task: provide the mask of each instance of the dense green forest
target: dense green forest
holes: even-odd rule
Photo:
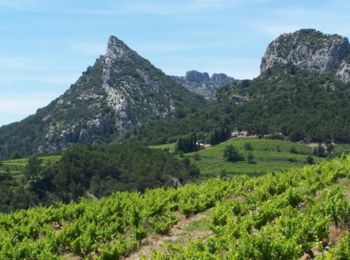
[[[77,200],[82,197],[99,198],[110,194],[116,191],[144,191],[149,188],[178,186],[198,176],[200,171],[191,164],[189,159],[180,160],[163,151],[134,145],[111,145],[103,147],[84,145],[76,145],[63,152],[61,158],[55,162],[48,161],[44,163],[41,159],[34,157],[29,159],[22,172],[15,174],[6,171],[0,174],[0,211],[7,212],[17,209],[41,205],[49,205],[56,202],[68,203]]]
[[[329,140],[346,143],[350,142],[350,120],[348,116],[350,109],[350,89],[349,85],[336,80],[332,71],[321,74],[298,69],[292,65],[276,65],[255,79],[229,85],[218,90],[217,101],[199,109],[176,114],[176,118],[170,118],[160,121],[147,124],[129,133],[129,140],[144,143],[159,143],[174,142],[178,137],[195,131],[199,140],[208,142],[212,139],[214,128],[246,130],[250,133],[259,135],[279,133],[293,141],[322,142]],[[236,101],[241,99],[245,101]]]

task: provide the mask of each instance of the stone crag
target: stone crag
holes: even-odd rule
[[[189,90],[204,97],[205,98],[210,100],[215,98],[216,92],[217,89],[229,84],[240,81],[230,77],[223,73],[215,73],[210,77],[207,72],[200,72],[193,70],[187,72],[185,76],[171,76],[174,80],[185,87]]]
[[[349,60],[350,50],[350,45],[347,38],[337,35],[324,34],[313,29],[303,29],[293,33],[283,34],[270,43],[262,60],[260,68],[262,73],[263,73],[277,64],[292,64],[299,68],[322,73],[328,71],[332,70],[336,71],[336,75],[337,79],[348,82],[350,78],[349,70],[350,66]]]

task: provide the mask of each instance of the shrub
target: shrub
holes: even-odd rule
[[[289,151],[290,153],[297,154],[298,152],[296,148],[296,146],[295,148],[294,146],[290,148]]]
[[[249,152],[247,156],[247,159],[248,163],[255,163],[254,156],[252,152]]]
[[[244,160],[244,158],[239,152],[237,148],[232,145],[229,145],[225,148],[223,156],[226,161],[233,162]]]
[[[248,151],[250,151],[254,150],[252,144],[249,142],[245,142],[244,145],[244,149]]]
[[[193,157],[193,159],[197,161],[201,160],[201,158],[200,154],[196,153],[195,153]]]
[[[318,156],[320,157],[324,157],[326,156],[326,152],[324,148],[320,143],[318,146],[314,148],[313,153]]]
[[[315,162],[313,157],[312,156],[308,156],[306,159],[306,163],[310,164],[314,164]]]

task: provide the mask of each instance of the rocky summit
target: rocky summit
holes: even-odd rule
[[[347,38],[334,34],[335,35],[324,34],[313,29],[303,29],[293,33],[283,34],[270,43],[262,60],[261,66],[260,68],[262,73],[271,68],[277,64],[291,64],[296,66],[299,68],[321,73],[332,70],[336,71],[337,79],[347,82],[350,80],[350,64],[349,60],[350,50],[350,45]]]
[[[122,136],[129,130],[146,122],[172,115],[176,110],[199,105],[205,100],[190,92],[182,86],[178,84],[160,70],[156,68],[147,60],[141,57],[120,40],[112,35],[109,39],[106,54],[98,58],[93,66],[88,67],[79,79],[62,95],[46,107],[38,110],[36,114],[27,118],[20,122],[5,126],[0,128],[0,158],[5,158],[16,152],[23,154],[50,153],[58,151],[73,143],[88,143],[92,144],[103,143]]]
[[[171,76],[175,81],[182,85],[190,91],[200,95],[209,100],[214,99],[216,94],[216,90],[221,87],[228,84],[239,81],[231,77],[230,77],[223,73],[215,73],[210,77],[207,72],[199,72],[195,70],[187,71],[185,76]]]

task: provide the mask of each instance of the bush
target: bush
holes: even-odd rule
[[[200,154],[196,153],[195,153],[193,157],[193,159],[197,161],[201,160],[201,158]]]
[[[280,146],[278,144],[276,147],[277,152],[281,152]]]
[[[245,142],[244,145],[244,149],[248,151],[250,151],[254,150],[252,144],[249,142]]]
[[[298,154],[298,152],[296,148],[296,146],[295,148],[294,146],[290,148],[289,151],[289,152],[294,154]]]
[[[318,146],[314,148],[313,153],[318,156],[321,157],[326,157],[326,152],[324,148],[320,143]]]
[[[232,145],[228,145],[224,150],[224,152],[223,156],[226,161],[233,162],[240,161],[244,160],[244,158],[239,152],[237,148]]]
[[[271,139],[278,140],[284,140],[285,138],[282,134],[276,133],[274,133],[269,136],[265,138]]]
[[[326,147],[328,147],[326,149],[329,154],[333,152],[334,148],[334,145],[331,143],[326,143]]]
[[[310,164],[314,164],[315,162],[314,158],[312,156],[308,156],[306,159],[306,163]]]
[[[249,152],[247,156],[247,159],[248,163],[255,163],[254,156],[252,152]]]

